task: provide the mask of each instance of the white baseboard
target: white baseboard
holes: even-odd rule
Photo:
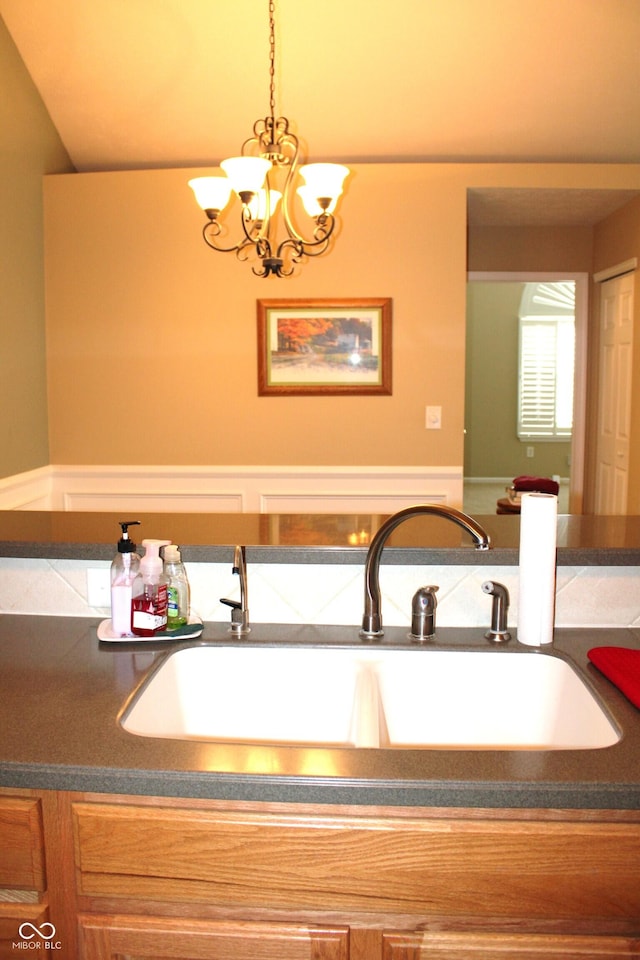
[[[113,466],[52,465],[0,481],[0,509],[111,512],[134,511],[192,513],[215,512],[284,513],[390,513],[418,502],[438,502],[462,508],[462,467],[373,467],[215,466]]]

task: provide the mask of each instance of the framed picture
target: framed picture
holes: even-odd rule
[[[392,313],[391,298],[257,300],[258,348],[258,395],[388,395],[392,393],[391,374],[391,335]]]

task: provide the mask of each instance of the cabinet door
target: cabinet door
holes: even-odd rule
[[[0,960],[13,960],[20,955],[20,950],[29,951],[33,954],[35,949],[40,949],[43,953],[36,953],[36,956],[44,955],[44,951],[49,944],[38,932],[43,924],[49,923],[49,912],[46,904],[15,902],[10,899],[12,892],[0,890]],[[43,932],[49,934],[51,927],[43,927]],[[52,953],[47,956],[56,956]],[[2,852],[0,847],[0,857]]]
[[[28,948],[31,940],[21,937],[20,930],[22,925],[26,924],[25,930],[30,932],[49,920],[45,891],[46,885],[41,803],[38,799],[13,796],[0,796],[0,960],[17,956],[20,948]],[[35,934],[38,947],[44,947],[45,941]],[[14,943],[21,945],[14,949]]]
[[[383,933],[383,960],[488,960],[592,960],[627,960],[631,957],[640,957],[640,938],[602,937],[527,934],[441,933],[426,933],[417,932],[405,934]]]
[[[120,960],[124,955],[129,960],[155,960],[160,957],[170,960],[348,960],[348,928],[315,926],[281,923],[207,921],[137,917],[80,915],[79,920],[80,942],[80,960]]]
[[[14,797],[0,797],[0,888],[9,888],[26,889],[39,892],[45,890],[44,846],[41,807],[38,799]]]

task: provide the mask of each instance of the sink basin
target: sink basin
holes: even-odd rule
[[[569,662],[557,656],[532,652],[480,650],[476,651],[370,648],[260,647],[244,646],[199,646],[183,648],[169,655],[138,689],[123,710],[120,721],[125,730],[138,736],[263,744],[430,749],[583,749],[607,747],[617,742],[621,736],[592,691]]]
[[[594,694],[569,662],[555,656],[531,653],[433,651],[434,664],[415,658],[410,667],[389,659],[380,675],[380,686],[390,738],[394,743],[409,746],[471,746],[489,749],[578,749],[604,747],[617,743],[621,736]]]

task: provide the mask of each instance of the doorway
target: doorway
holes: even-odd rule
[[[520,272],[472,273],[468,275],[467,298],[467,341],[465,419],[464,507],[471,513],[495,513],[497,498],[505,495],[505,487],[518,474],[561,477],[560,512],[581,513],[583,508],[583,486],[585,431],[588,274],[580,273],[565,274]],[[575,330],[572,425],[551,429],[522,423],[519,396],[525,393],[519,360],[522,353],[522,320],[557,320],[572,313]],[[540,323],[546,340],[551,324]]]

